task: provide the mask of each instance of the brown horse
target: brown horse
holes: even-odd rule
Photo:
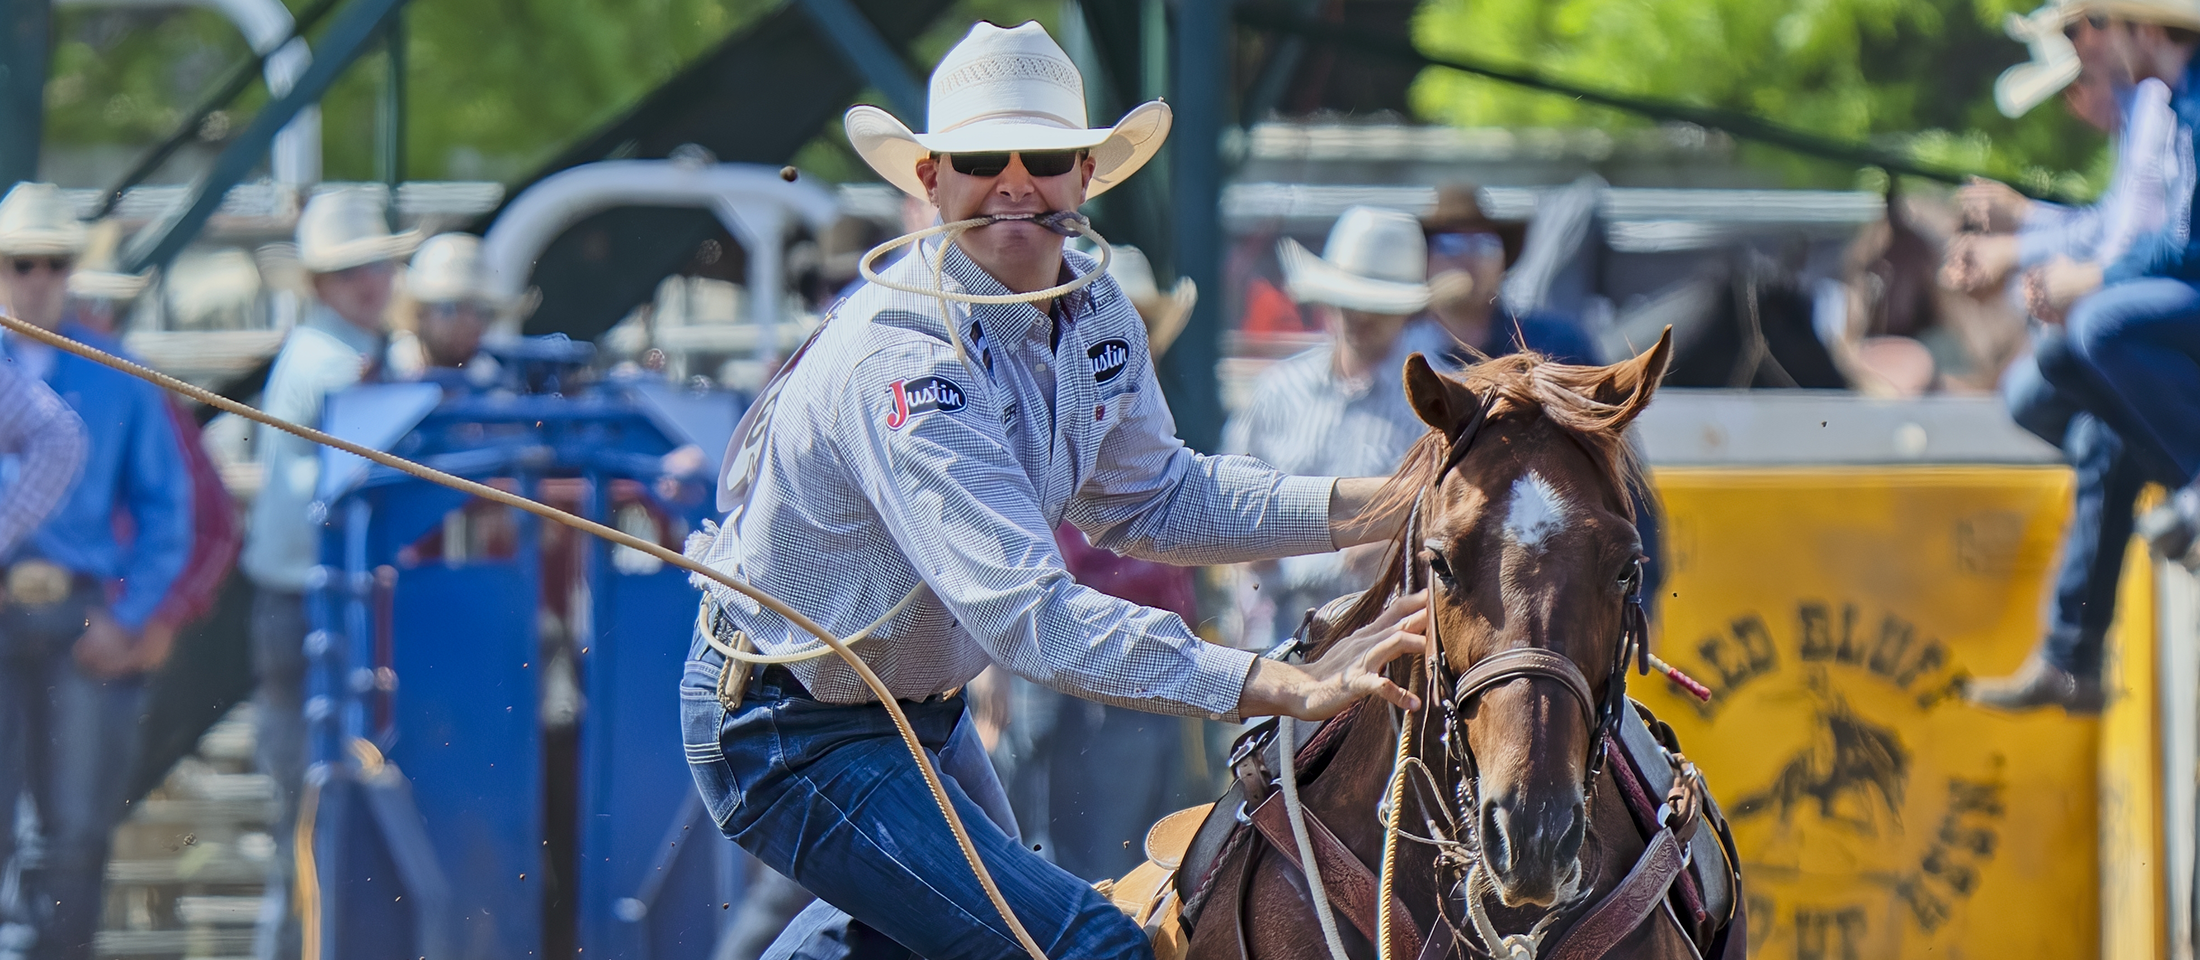
[[[1367,700],[1299,741],[1297,781],[1338,938],[1354,960],[1373,958],[1377,929],[1390,933],[1388,960],[1741,956],[1731,849],[1699,778],[1672,752],[1673,767],[1646,778],[1690,785],[1696,792],[1643,787],[1647,765],[1628,762],[1618,731],[1637,722],[1623,693],[1628,666],[1647,663],[1639,602],[1641,551],[1626,490],[1643,479],[1621,433],[1649,402],[1668,361],[1668,340],[1632,360],[1606,367],[1575,367],[1521,354],[1481,363],[1457,379],[1437,373],[1417,354],[1405,367],[1408,397],[1432,432],[1411,450],[1390,491],[1393,505],[1415,504],[1383,578],[1345,611],[1337,603],[1314,621],[1311,654],[1377,616],[1392,596],[1427,585],[1434,657],[1411,657],[1394,667],[1394,680],[1422,693],[1424,709],[1401,717],[1379,701]],[[1233,760],[1241,781],[1208,824],[1177,882],[1191,930],[1187,956],[1204,960],[1331,960],[1293,838],[1269,784],[1280,752],[1244,745]],[[1391,898],[1371,888],[1381,874],[1387,839],[1395,848]],[[1663,885],[1625,879],[1664,861]],[[1695,824],[1712,821],[1719,839],[1698,840]],[[1385,815],[1393,812],[1400,838],[1386,839]],[[1696,855],[1684,869],[1675,842]],[[1233,805],[1240,828],[1222,831]],[[1396,757],[1403,729],[1410,759]]]

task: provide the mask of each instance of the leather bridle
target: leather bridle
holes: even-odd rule
[[[1649,666],[1647,620],[1643,605],[1645,558],[1637,556],[1627,577],[1621,612],[1621,631],[1606,670],[1603,696],[1599,697],[1574,658],[1543,647],[1513,647],[1484,656],[1453,677],[1432,603],[1428,623],[1432,651],[1425,702],[1443,707],[1436,719],[1441,725],[1443,753],[1459,770],[1452,797],[1436,796],[1431,800],[1458,803],[1457,813],[1443,817],[1473,842],[1440,844],[1439,849],[1469,850],[1461,868],[1471,871],[1484,850],[1478,834],[1478,766],[1465,736],[1464,721],[1473,716],[1483,693],[1517,680],[1555,682],[1580,709],[1588,734],[1583,794],[1592,798],[1608,757],[1607,741],[1616,741],[1627,705],[1626,682],[1630,659],[1645,674]],[[1482,397],[1473,416],[1451,433],[1443,465],[1417,499],[1407,525],[1403,562],[1405,590],[1434,581],[1417,550],[1424,506],[1434,499],[1445,477],[1464,460],[1495,404],[1495,393]],[[1439,902],[1436,915],[1455,940],[1466,936]],[[1562,908],[1550,911],[1531,934],[1530,943],[1538,941],[1543,929],[1571,910]],[[1457,892],[1465,897],[1479,897],[1462,874]],[[1426,943],[1435,950],[1436,931],[1432,929]],[[1484,949],[1494,952],[1498,944],[1484,943]],[[1486,929],[1470,923],[1466,929]]]
[[[1627,578],[1617,645],[1606,673],[1604,696],[1598,698],[1584,673],[1571,657],[1541,647],[1517,647],[1491,653],[1452,678],[1439,630],[1439,621],[1432,604],[1428,621],[1434,659],[1430,673],[1432,684],[1450,696],[1444,698],[1447,750],[1465,765],[1467,778],[1473,779],[1473,759],[1458,728],[1461,720],[1472,717],[1482,693],[1519,679],[1555,681],[1581,709],[1589,736],[1585,790],[1592,790],[1605,760],[1604,740],[1616,735],[1626,702],[1626,678],[1629,659],[1634,659],[1639,673],[1649,673],[1647,620],[1642,597],[1645,558],[1638,556]],[[1495,393],[1481,398],[1474,415],[1451,434],[1444,463],[1418,500],[1408,523],[1405,542],[1406,586],[1429,582],[1420,575],[1427,570],[1412,545],[1419,543],[1422,503],[1433,500],[1447,474],[1464,460],[1495,404]]]

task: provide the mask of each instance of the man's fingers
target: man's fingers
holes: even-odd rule
[[[1420,699],[1388,679],[1377,675],[1369,675],[1373,683],[1371,692],[1397,707],[1407,710],[1416,710],[1420,708]]]

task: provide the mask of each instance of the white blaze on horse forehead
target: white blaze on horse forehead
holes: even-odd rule
[[[1503,530],[1508,540],[1526,549],[1541,550],[1566,522],[1570,507],[1562,495],[1540,474],[1531,470],[1512,483],[1509,503]]]

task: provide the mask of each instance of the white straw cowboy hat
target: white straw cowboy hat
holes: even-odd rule
[[[915,170],[917,162],[934,153],[1088,149],[1096,167],[1086,195],[1090,200],[1119,184],[1155,156],[1171,126],[1171,108],[1157,100],[1138,105],[1112,127],[1088,128],[1082,76],[1061,47],[1034,21],[1010,29],[981,21],[943,58],[930,77],[927,133],[916,134],[886,111],[872,106],[856,106],[846,113],[845,128],[853,149],[881,176],[915,198],[928,196]]]
[[[1345,211],[1332,227],[1319,258],[1290,237],[1279,242],[1278,251],[1290,295],[1301,303],[1321,303],[1379,314],[1412,314],[1426,306],[1431,295],[1426,280],[1427,263],[1426,240],[1420,221],[1406,212],[1358,205]]]
[[[1197,301],[1197,287],[1190,278],[1180,278],[1171,291],[1163,292],[1158,286],[1156,276],[1148,257],[1134,245],[1114,245],[1109,271],[1139,314],[1147,329],[1150,352],[1157,357],[1163,354],[1183,330]]]
[[[299,218],[296,233],[300,264],[311,273],[332,273],[364,265],[397,259],[412,251],[420,242],[419,230],[412,230],[393,235],[388,231],[381,192],[357,187],[344,187],[318,193],[309,200]]]
[[[2073,16],[2083,13],[2103,15],[2113,19],[2175,27],[2200,31],[2200,0],[2073,0]]]
[[[2083,13],[2079,6],[2066,0],[2056,0],[2027,15],[2008,14],[2004,30],[2013,39],[2026,44],[2032,59],[2006,69],[1995,81],[1994,93],[1997,106],[2004,115],[2013,118],[2021,116],[2065,87],[2079,76],[2081,65],[2075,49],[2063,31],[2068,24]]]
[[[437,235],[424,242],[412,259],[405,275],[406,291],[413,300],[424,303],[459,302],[478,304],[500,312],[513,304],[513,298],[497,293],[481,254],[481,239],[470,234],[453,232]]]
[[[83,250],[87,241],[87,229],[56,185],[50,183],[22,182],[12,188],[0,202],[0,255],[23,256],[75,256]]]
[[[123,234],[120,222],[111,219],[98,222],[89,228],[87,241],[75,269],[70,274],[66,285],[69,295],[86,300],[129,301],[140,295],[152,279],[152,271],[136,274],[120,272],[118,263]]]

